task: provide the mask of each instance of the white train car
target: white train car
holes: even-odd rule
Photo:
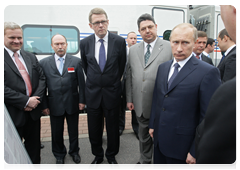
[[[204,23],[200,23],[202,27],[199,28],[205,27],[209,37],[216,39],[219,31],[224,28],[220,15],[220,7],[214,5],[210,6],[174,5],[176,6],[166,5],[98,5],[50,5],[10,5],[5,8],[4,13],[4,21],[15,22],[23,27],[23,38],[24,40],[23,49],[35,53],[39,60],[54,53],[51,47],[51,37],[57,33],[63,34],[67,38],[68,44],[68,48],[67,52],[80,58],[79,47],[80,40],[94,33],[92,29],[89,26],[88,16],[91,9],[98,7],[103,8],[107,13],[109,21],[108,30],[125,38],[130,31],[135,31],[138,35],[138,42],[143,41],[138,31],[137,20],[139,16],[145,13],[151,14],[154,18],[158,27],[158,36],[161,38],[167,39],[172,28],[178,24],[183,23],[191,23],[197,25],[202,18],[208,18],[208,22]],[[218,47],[211,56],[215,65],[220,61],[221,56]],[[12,11],[21,11],[17,15]],[[165,36],[162,35],[166,32]]]

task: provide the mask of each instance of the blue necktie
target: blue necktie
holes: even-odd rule
[[[105,48],[103,42],[105,40],[102,39],[98,40],[102,43],[101,44],[99,52],[99,66],[102,72],[103,72],[105,65],[106,61]]]
[[[63,67],[63,62],[64,58],[60,57],[59,58],[58,60],[60,61],[59,68],[58,69],[60,74],[62,75]]]
[[[178,73],[178,68],[181,66],[177,63],[175,63],[174,66],[175,67],[174,72],[170,78],[168,82],[168,89],[169,89],[173,81],[177,75]]]
[[[145,65],[146,65],[150,57],[151,53],[150,54],[150,49],[151,45],[149,43],[147,46],[147,52],[145,54]]]
[[[222,58],[220,62],[221,63],[225,57],[225,53],[224,55],[223,53]]]

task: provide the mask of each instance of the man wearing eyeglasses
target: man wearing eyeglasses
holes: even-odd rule
[[[106,12],[100,8],[95,8],[90,11],[89,18],[89,25],[91,29],[93,29],[95,34],[93,34],[86,38],[80,41],[80,45],[82,64],[87,78],[86,81],[86,90],[85,88],[87,109],[89,137],[93,154],[95,157],[91,164],[98,164],[102,163],[104,155],[104,151],[102,147],[102,139],[104,123],[104,116],[106,121],[107,141],[107,148],[105,154],[109,164],[117,164],[115,157],[119,150],[119,108],[121,93],[121,78],[123,74],[126,61],[126,44],[125,39],[117,35],[110,33],[108,30],[109,21]]]

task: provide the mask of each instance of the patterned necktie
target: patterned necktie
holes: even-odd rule
[[[151,45],[149,43],[147,46],[147,51],[145,55],[145,65],[146,65],[150,57],[151,53],[150,54],[150,49]]]
[[[174,72],[170,78],[168,82],[168,89],[169,89],[173,81],[177,75],[178,73],[178,68],[181,66],[177,63],[175,63],[174,66],[175,67]]]
[[[30,77],[27,71],[26,70],[26,69],[22,63],[19,59],[19,56],[17,52],[15,52],[14,55],[15,61],[18,67],[20,74],[21,72],[22,77],[24,80],[27,86],[28,91],[29,95],[30,97],[32,93],[32,87]]]
[[[201,59],[200,58],[197,54],[196,57],[197,59]]]
[[[64,58],[60,57],[59,58],[58,60],[60,61],[59,68],[58,69],[60,74],[62,75],[63,67],[63,62]]]
[[[99,51],[99,66],[102,72],[103,72],[105,66],[106,60],[105,48],[103,42],[104,40],[103,39],[99,39],[99,40],[101,43],[101,45]]]

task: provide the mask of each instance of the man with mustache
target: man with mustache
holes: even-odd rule
[[[51,127],[52,139],[52,151],[57,160],[56,163],[59,164],[64,164],[64,158],[67,152],[63,139],[64,121],[65,117],[66,119],[68,127],[70,149],[68,153],[72,156],[74,163],[80,163],[81,159],[79,155],[78,136],[78,130],[79,110],[83,110],[85,106],[85,83],[84,76],[81,64],[81,59],[70,55],[66,54],[67,48],[67,41],[65,36],[57,34],[52,37],[52,41],[51,46],[56,53],[40,61],[40,64],[46,76],[47,87],[48,91],[48,95],[47,99],[43,101],[43,112],[46,116],[50,114]]]

